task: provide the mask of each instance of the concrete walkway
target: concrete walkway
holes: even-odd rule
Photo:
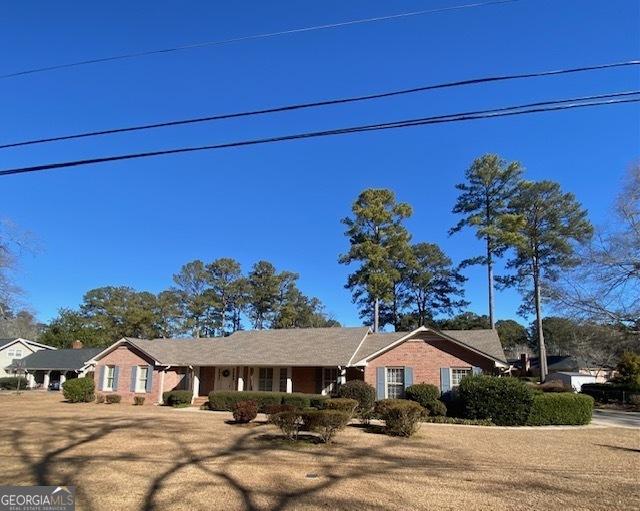
[[[606,409],[596,409],[593,413],[593,417],[592,424],[595,425],[620,427],[635,428],[640,428],[640,413]]]

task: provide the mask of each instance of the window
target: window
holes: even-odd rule
[[[149,369],[148,366],[139,366],[137,371],[136,392],[146,392],[147,385],[149,373],[148,374]]]
[[[331,394],[337,387],[338,372],[337,368],[327,368],[323,368],[322,387],[322,393],[326,395],[327,394]]]
[[[451,388],[458,387],[462,379],[466,376],[471,375],[472,371],[471,368],[451,368]]]
[[[105,375],[104,390],[113,390],[114,382],[114,380],[115,366],[105,366]]]
[[[23,357],[23,350],[20,348],[9,348],[7,352],[7,355],[9,359],[19,359]]]
[[[279,383],[279,391],[282,392],[287,392],[287,369],[285,368],[281,368],[280,370]]]
[[[386,369],[386,397],[390,399],[401,399],[404,395],[404,385],[405,381],[404,376],[404,368],[394,368],[390,367]]]
[[[258,391],[273,391],[273,368],[259,368],[259,374]]]

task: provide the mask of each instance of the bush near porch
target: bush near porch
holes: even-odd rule
[[[23,377],[2,377],[0,380],[0,390],[15,390],[19,387],[21,389],[26,389],[27,385],[27,380]]]
[[[81,377],[83,378],[76,378],[65,381],[63,385],[63,394],[69,403],[85,403],[92,402],[95,397],[95,387],[94,380],[91,378]]]
[[[329,397],[317,394],[290,393],[278,392],[254,391],[214,391],[209,394],[209,406],[211,410],[226,411],[232,411],[235,404],[240,401],[250,400],[255,401],[258,407],[258,411],[264,413],[268,407],[276,405],[291,405],[300,409],[312,407],[318,408],[322,408],[322,403]]]

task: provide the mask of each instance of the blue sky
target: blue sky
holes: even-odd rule
[[[187,260],[235,257],[248,269],[257,259],[269,259],[279,268],[300,272],[300,289],[323,300],[329,313],[344,324],[360,324],[348,291],[343,288],[348,271],[336,259],[348,247],[340,221],[359,192],[368,187],[387,187],[415,208],[408,225],[416,241],[437,242],[457,262],[482,250],[470,231],[450,238],[446,231],[458,220],[450,213],[464,170],[476,156],[492,151],[524,163],[528,179],[556,179],[589,209],[594,224],[605,223],[624,172],[640,155],[640,108],[635,104],[356,135],[125,162],[2,178],[0,213],[36,235],[43,250],[23,258],[18,279],[39,319],[49,320],[60,307],[76,307],[85,291],[102,285],[126,285],[157,292],[171,285],[171,276]],[[367,93],[485,75],[543,70],[640,58],[640,4],[631,0],[523,0],[514,3],[294,35],[0,80],[0,138],[1,142]],[[4,48],[0,74],[89,58],[464,3],[460,1],[329,1],[317,2],[204,2],[185,4],[170,2],[16,2],[4,4],[0,23],[0,47]],[[639,88],[640,76],[636,68],[471,87],[340,107],[2,151],[1,168],[133,151],[213,143],[251,138]],[[467,296],[474,311],[486,312],[484,271],[479,268],[468,270]],[[497,295],[497,317],[515,317],[520,297],[513,291]]]

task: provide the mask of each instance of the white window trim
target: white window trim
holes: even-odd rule
[[[142,366],[138,366],[138,370],[136,372],[136,378],[135,393],[147,393],[146,387],[149,376],[149,367],[146,365]],[[147,371],[147,376],[144,380],[144,386],[143,381],[141,377],[143,369]]]
[[[389,394],[388,390],[389,386],[388,381],[388,370],[391,369],[402,369],[403,371],[403,378],[402,387],[404,391],[404,385],[406,381],[406,374],[405,367],[403,366],[385,366],[384,376],[385,384],[385,398],[387,399],[389,398]]]
[[[452,389],[459,387],[459,382],[458,384],[454,384],[453,375],[453,371],[456,370],[463,370],[467,372],[467,375],[472,375],[473,373],[473,368],[469,367],[451,367],[449,368],[450,378],[450,385]]]
[[[113,385],[113,380],[115,376],[115,366],[109,365],[105,365],[104,377],[103,386],[103,390],[108,391],[112,391],[114,390]],[[113,372],[112,373],[111,381],[112,379],[112,384],[110,387],[107,383],[109,380],[109,372],[110,368]]]

